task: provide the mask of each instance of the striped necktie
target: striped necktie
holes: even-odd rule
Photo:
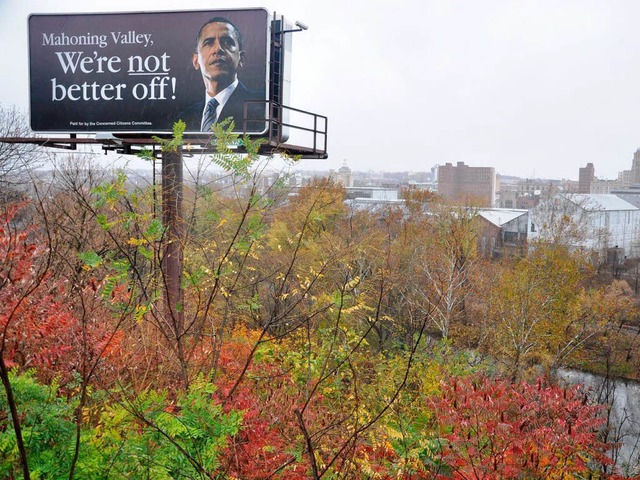
[[[201,126],[201,131],[210,131],[212,126],[217,120],[216,110],[218,105],[218,101],[214,98],[211,98],[208,103],[204,114]]]

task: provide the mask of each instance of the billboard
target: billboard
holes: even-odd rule
[[[190,132],[210,131],[209,124],[231,117],[235,120],[235,131],[243,132],[242,120],[246,99],[249,110],[248,118],[264,120],[266,104],[259,101],[268,99],[268,68],[270,41],[269,14],[263,9],[87,14],[34,14],[29,17],[30,112],[32,129],[37,132],[93,133],[100,132],[170,132],[175,121],[182,118]],[[248,133],[264,133],[265,121],[253,121],[246,125]],[[209,107],[211,97],[217,99]]]

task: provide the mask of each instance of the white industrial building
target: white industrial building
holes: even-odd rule
[[[617,248],[623,257],[630,258],[640,258],[640,208],[615,194],[560,194],[538,206],[532,213],[532,238],[539,238],[551,241],[568,241],[573,247],[588,249],[605,256],[610,249]]]

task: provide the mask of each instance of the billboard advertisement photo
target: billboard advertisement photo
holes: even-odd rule
[[[186,122],[188,132],[209,132],[212,124],[232,117],[237,132],[262,133],[265,128],[265,101],[268,97],[269,15],[265,9],[87,14],[32,14],[29,18],[30,114],[32,129],[37,132],[95,133],[100,132],[170,132],[178,118]],[[255,120],[243,123],[244,118]]]

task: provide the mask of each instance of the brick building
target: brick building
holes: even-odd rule
[[[491,207],[495,206],[496,193],[497,187],[497,176],[493,167],[471,167],[464,164],[464,162],[457,162],[457,166],[447,163],[438,167],[438,194],[450,203],[466,204],[481,207]]]
[[[584,167],[579,168],[579,178],[578,193],[585,194],[591,193],[591,187],[595,179],[595,171],[593,163],[589,163]]]

